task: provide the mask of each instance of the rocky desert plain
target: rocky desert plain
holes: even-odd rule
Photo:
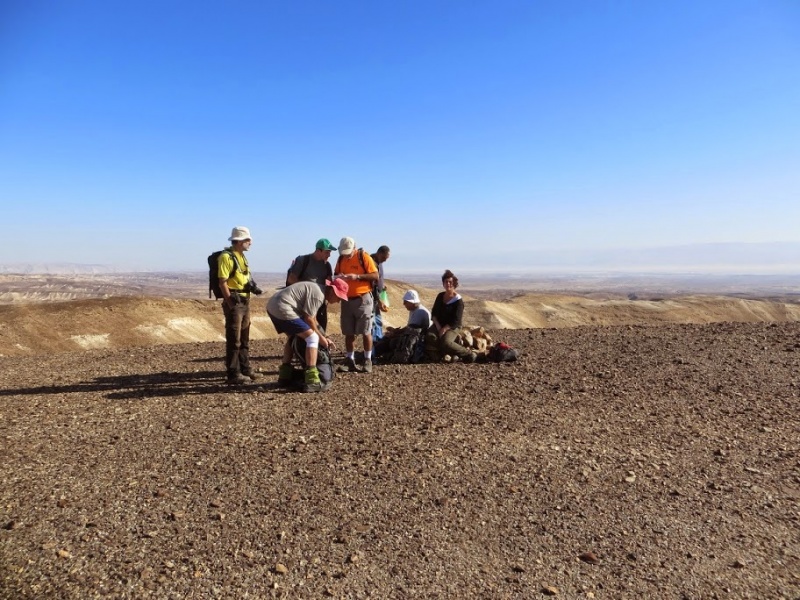
[[[263,378],[244,387],[228,388],[223,379],[224,342],[221,309],[207,297],[203,275],[162,274],[46,275],[0,274],[0,599],[160,598],[519,599],[535,598],[796,599],[800,597],[800,286],[794,278],[609,277],[461,279],[467,324],[486,326],[495,341],[507,342],[522,354],[510,363],[378,365],[372,374],[338,374],[331,390],[317,395],[287,392],[274,387],[282,346],[263,308],[280,280],[278,275],[258,277],[267,294],[254,300],[251,355]],[[436,275],[390,282],[390,325],[406,320],[400,299],[406,287],[415,287],[429,307],[439,290]]]

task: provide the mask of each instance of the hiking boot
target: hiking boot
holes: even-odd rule
[[[353,358],[346,358],[344,362],[337,367],[338,372],[355,372],[358,370],[356,366],[355,362]]]
[[[241,385],[251,382],[250,378],[245,376],[240,373],[236,373],[228,376],[226,381],[227,385],[234,386]]]
[[[278,387],[289,387],[293,384],[294,376],[293,378],[294,369],[291,364],[281,364],[279,368],[278,377]]]
[[[315,367],[309,367],[305,370],[304,377],[304,381],[303,392],[308,393],[323,392],[323,386],[319,376],[319,370]]]
[[[248,378],[253,381],[257,380],[257,379],[261,378],[261,374],[252,369],[248,369],[241,372],[243,376]]]
[[[361,371],[365,373],[372,373],[373,369],[373,365],[371,360],[370,359],[366,359],[362,366]]]

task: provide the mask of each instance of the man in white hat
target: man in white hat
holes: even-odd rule
[[[218,260],[218,275],[223,298],[223,310],[225,318],[227,384],[232,385],[240,385],[256,379],[258,375],[252,368],[249,361],[250,311],[250,293],[260,294],[261,290],[252,280],[249,266],[244,253],[250,249],[252,241],[249,228],[240,226],[233,228],[229,239],[231,246],[221,253]]]
[[[426,332],[429,328],[431,323],[431,315],[429,310],[422,305],[418,294],[416,290],[408,289],[403,297],[403,303],[405,307],[409,312],[407,326],[418,328]]]
[[[346,281],[348,285],[348,299],[342,302],[340,320],[342,334],[345,336],[345,344],[346,356],[345,361],[338,369],[342,371],[357,371],[354,358],[355,336],[361,334],[364,352],[364,363],[361,371],[368,373],[372,373],[372,358],[373,342],[371,333],[373,314],[372,287],[378,279],[378,269],[370,254],[361,249],[356,250],[354,238],[345,236],[340,242],[338,249],[340,255],[334,270],[334,275]]]

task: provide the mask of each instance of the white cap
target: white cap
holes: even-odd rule
[[[415,290],[411,289],[404,294],[403,298],[403,302],[409,302],[413,304],[420,304],[420,299],[418,294]]]
[[[355,248],[355,240],[351,237],[343,237],[340,242],[338,247],[338,251],[340,255],[347,256],[351,255]]]
[[[232,230],[231,236],[229,237],[229,241],[239,241],[252,239],[250,233],[249,229],[246,227],[240,226],[238,227],[234,227]]]

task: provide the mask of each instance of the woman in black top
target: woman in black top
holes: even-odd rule
[[[433,325],[428,331],[436,337],[429,336],[430,342],[437,344],[439,351],[442,355],[458,356],[466,362],[473,362],[476,357],[475,353],[456,342],[458,330],[462,325],[464,306],[462,298],[456,291],[458,284],[458,279],[448,268],[442,276],[442,284],[445,290],[437,295],[431,313]]]

